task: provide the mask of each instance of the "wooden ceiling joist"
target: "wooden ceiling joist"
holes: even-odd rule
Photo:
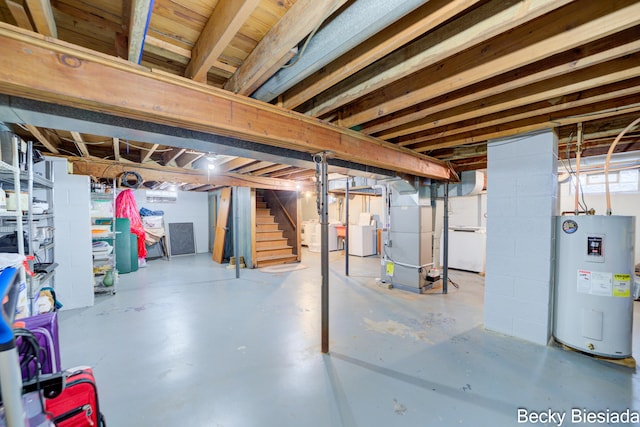
[[[217,171],[221,172],[234,171],[244,166],[254,162],[256,160],[239,157],[232,159],[223,163],[216,165]]]
[[[176,165],[182,168],[189,167],[192,163],[204,156],[204,153],[201,153],[186,151],[176,158]]]
[[[160,144],[154,144],[148,149],[147,149],[144,155],[141,160],[141,163],[144,163],[148,161],[156,150],[158,149],[159,145]]]
[[[26,0],[27,6],[33,22],[38,33],[51,37],[58,38],[57,29],[50,0]]]
[[[6,4],[10,11],[18,26],[25,29],[33,31],[34,29],[29,17],[25,3],[25,0],[5,0]]]
[[[113,151],[115,161],[120,161],[120,150],[119,145],[120,141],[119,138],[114,137],[113,139],[112,137]]]
[[[90,157],[89,151],[83,138],[79,132],[71,131],[71,134],[76,146],[78,149],[82,157]]]
[[[55,143],[50,140],[46,133],[44,129],[41,129],[35,126],[30,125],[26,124],[25,126],[30,133],[42,144],[44,145],[46,149],[53,153],[59,153],[58,149]]]
[[[627,29],[638,24],[637,18],[640,14],[640,4],[629,2],[618,4],[606,2],[598,4],[598,8],[582,8],[578,6],[571,8],[565,8],[561,11],[566,20],[573,25],[563,32],[551,31],[548,37],[495,58],[489,49],[483,61],[483,50],[478,51],[474,56],[477,65],[461,64],[458,70],[443,68],[437,76],[432,72],[427,75],[413,75],[409,78],[400,80],[384,88],[384,93],[373,94],[364,101],[346,107],[343,112],[343,125],[348,127],[363,123],[400,110],[416,103],[425,101],[451,92],[452,88],[469,85],[494,77],[501,73],[507,72],[547,58],[553,55]],[[544,25],[537,25],[536,37],[542,37],[544,33]],[[558,18],[552,15],[546,19]],[[520,36],[510,35],[518,40]]]
[[[68,161],[73,165],[73,173],[103,178],[116,179],[125,171],[137,172],[144,181],[173,182],[180,182],[189,184],[235,186],[270,189],[291,190],[296,190],[296,182],[291,180],[252,176],[228,172],[224,173],[209,174],[205,171],[150,165],[145,166],[126,163],[122,163],[99,159],[94,159],[90,162],[84,159],[69,157]]]
[[[147,34],[144,44],[154,46],[156,47],[186,58],[190,59],[192,55],[192,51],[181,47],[176,45]],[[220,69],[232,74],[237,71],[237,67],[224,63],[216,59],[213,63],[212,67]]]
[[[166,166],[167,165],[173,161],[175,161],[179,156],[183,154],[186,150],[185,148],[173,148],[173,149],[164,153],[163,154],[163,162]]]
[[[611,107],[600,112],[596,112],[557,118],[546,116],[539,116],[532,119],[514,122],[508,126],[495,126],[482,129],[474,135],[464,136],[444,141],[439,141],[424,147],[417,148],[416,151],[425,152],[429,152],[434,150],[462,145],[471,144],[492,139],[502,138],[539,130],[559,127],[560,126],[572,125],[589,120],[596,120],[609,117],[615,117],[623,113],[632,113],[640,111],[640,103],[635,103],[628,107],[615,108]],[[614,104],[619,101],[615,100]]]
[[[0,61],[0,92],[94,111],[107,112],[112,115],[238,138],[256,143],[291,149],[314,154],[323,151],[328,151],[337,158],[429,178],[449,179],[450,170],[444,163],[383,141],[262,102],[185,80],[177,80],[110,57],[74,47],[2,24],[0,28],[0,57],[12,57],[14,61]]]
[[[259,169],[262,169],[273,165],[273,162],[259,161],[252,164],[235,170],[236,173],[251,173]]]
[[[315,0],[298,0],[266,35],[238,69],[236,73],[227,81],[224,88],[233,92],[245,95],[249,95],[263,83],[293,56],[291,51],[311,30],[318,25],[332,12],[344,4],[346,0],[319,2]]]
[[[438,124],[444,127],[425,134],[415,133],[409,138],[402,140],[401,145],[415,147],[450,136],[474,131],[482,127],[488,127],[546,114],[551,115],[574,108],[591,105],[595,105],[604,101],[636,95],[640,94],[640,80],[636,79],[631,80],[633,84],[625,82],[615,85],[616,80],[626,80],[632,76],[640,76],[640,66],[605,75],[597,78],[581,80],[577,79],[576,83],[563,85],[546,91],[541,91],[528,96],[523,96],[489,105],[484,108],[480,107],[474,111],[470,110],[460,114],[448,117]],[[500,112],[513,109],[510,115],[504,115]],[[481,123],[477,120],[480,116],[485,116]],[[451,124],[451,129],[444,126]]]
[[[480,90],[470,90],[468,94],[454,97],[443,102],[430,102],[422,105],[415,111],[400,112],[387,116],[386,120],[373,121],[363,126],[363,131],[369,134],[374,134],[378,137],[386,140],[408,134],[422,131],[431,127],[433,123],[429,116],[438,112],[448,110],[495,95],[511,91],[549,79],[572,73],[640,51],[640,40],[633,40],[628,43],[590,55],[574,57],[566,56],[566,62],[537,72],[520,76],[509,76],[499,83]]]
[[[152,11],[153,0],[131,0],[131,17],[129,31],[128,59],[132,62],[138,64],[141,60],[147,29],[147,24],[150,18]]]
[[[489,2],[475,9],[473,13],[465,15],[455,21],[453,25],[443,27],[383,58],[379,62],[348,79],[338,84],[324,95],[318,96],[311,109],[305,109],[306,114],[319,117],[387,85],[424,69],[429,65],[461,52],[474,46],[488,41],[502,32],[511,30],[527,22],[569,3],[569,0],[544,0],[524,3],[512,2],[506,7],[500,2]]]
[[[255,170],[253,174],[259,176],[264,175],[268,175],[272,173],[289,167],[289,165],[283,164],[278,164],[271,166],[263,169]]]
[[[453,1],[445,0],[431,0],[402,19],[361,44],[358,48],[351,51],[324,67],[318,72],[296,85],[285,93],[283,107],[292,109],[359,71],[397,49],[452,18],[462,11],[478,3],[478,0],[457,0]]]
[[[192,51],[191,59],[185,72],[186,77],[202,82],[206,81],[206,76],[208,71],[218,59],[228,44],[258,5],[260,0],[219,0],[212,14],[206,24]]]

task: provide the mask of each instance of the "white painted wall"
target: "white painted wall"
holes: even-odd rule
[[[640,263],[640,225],[637,215],[640,214],[640,192],[638,193],[612,193],[611,197],[612,211],[614,215],[623,215],[636,216],[635,263]],[[559,185],[559,192],[558,215],[564,211],[573,211],[575,208],[575,199],[570,187],[570,180]],[[606,202],[604,194],[585,194],[584,199],[588,208],[592,208],[596,210],[596,215],[602,215],[606,214]]]
[[[486,328],[541,344],[546,345],[551,335],[552,295],[552,276],[554,260],[554,244],[553,239],[554,217],[557,207],[557,138],[550,130],[492,142],[488,143],[487,246],[484,322]]]
[[[209,225],[208,196],[206,192],[191,192],[177,191],[177,203],[150,203],[146,201],[146,190],[142,189],[135,189],[134,193],[138,209],[144,207],[151,210],[160,210],[164,211],[164,218],[165,226],[168,230],[168,223],[175,223],[192,222],[194,225],[194,231],[196,250],[197,253],[203,253],[211,251],[208,244],[209,238]]]
[[[54,223],[55,260],[59,265],[56,270],[55,281],[56,296],[63,305],[63,310],[91,306],[94,302],[92,246],[90,210],[90,188],[88,176],[67,174],[67,159],[52,159],[54,167],[54,197],[53,201]]]

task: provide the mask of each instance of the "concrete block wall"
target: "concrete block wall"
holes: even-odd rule
[[[554,217],[557,207],[557,137],[551,130],[499,140],[490,141],[488,145],[487,200],[487,246],[484,319],[486,328],[537,343],[546,345],[551,335],[554,236]]]

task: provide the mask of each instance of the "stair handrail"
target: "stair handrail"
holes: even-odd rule
[[[269,190],[269,191],[275,198],[281,209],[284,213],[286,217],[294,229],[294,230],[297,229],[297,225],[293,220],[289,214],[285,206],[283,205],[278,196],[273,190]]]

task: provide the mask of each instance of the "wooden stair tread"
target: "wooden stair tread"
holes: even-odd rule
[[[274,250],[289,249],[293,249],[291,246],[287,245],[280,245],[282,246],[277,246],[261,248],[256,248],[256,251],[259,252],[270,251]]]
[[[296,260],[297,256],[293,254],[289,255],[274,255],[270,256],[258,257],[257,260],[258,262],[265,261],[287,260]]]
[[[284,237],[269,237],[265,238],[256,238],[256,242],[264,242],[283,241],[287,241],[288,239]],[[257,232],[260,233],[260,231]]]

